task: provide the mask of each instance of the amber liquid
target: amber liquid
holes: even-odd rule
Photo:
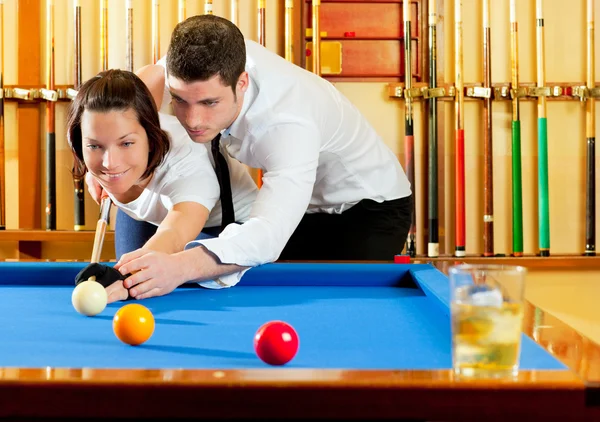
[[[523,306],[519,304],[503,303],[500,307],[490,306],[477,306],[459,303],[451,303],[453,339],[453,365],[456,374],[469,377],[498,377],[515,376],[518,371],[518,367],[520,351],[521,331],[523,316]]]

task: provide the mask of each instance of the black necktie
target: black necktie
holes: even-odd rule
[[[227,161],[220,151],[219,144],[221,134],[219,133],[211,142],[211,150],[215,165],[215,171],[220,188],[220,199],[222,211],[222,220],[221,229],[223,229],[229,224],[235,222],[235,218],[231,187],[230,176]]]

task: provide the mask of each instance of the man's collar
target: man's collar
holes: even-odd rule
[[[256,85],[249,72],[248,75],[248,88],[244,95],[242,109],[233,123],[227,128],[221,131],[223,137],[232,136],[240,140],[244,138],[246,131],[246,123],[245,116],[249,108],[255,100],[258,93]]]

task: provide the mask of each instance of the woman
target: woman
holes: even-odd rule
[[[150,250],[171,253],[183,250],[187,242],[204,236],[202,230],[216,236],[221,229],[221,211],[218,203],[220,190],[206,146],[192,142],[184,129],[174,116],[158,113],[152,97],[145,84],[133,73],[120,70],[110,70],[99,74],[82,85],[69,111],[67,134],[75,160],[74,175],[81,178],[87,173],[98,182],[123,214],[119,214],[116,225],[115,242],[118,257],[139,247]],[[233,160],[229,161],[236,222],[247,221],[258,188],[243,165]],[[130,239],[138,237],[119,231],[119,217],[131,218],[147,222],[144,229],[147,239],[143,245],[131,245]]]

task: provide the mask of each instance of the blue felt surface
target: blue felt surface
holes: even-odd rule
[[[250,270],[239,285],[231,289],[215,290],[196,288],[180,289],[166,296],[142,301],[152,310],[157,323],[154,335],[146,344],[134,348],[118,341],[112,331],[112,316],[123,303],[112,304],[100,315],[90,318],[76,314],[70,303],[73,277],[81,267],[82,263],[0,263],[0,367],[11,367],[168,368],[254,368],[267,366],[254,355],[253,336],[260,325],[270,320],[279,319],[292,323],[300,335],[300,348],[296,357],[287,367],[366,369],[443,369],[451,367],[450,330],[448,311],[448,279],[429,265],[369,264],[270,264]],[[522,353],[522,369],[565,369],[563,365],[526,336]]]

